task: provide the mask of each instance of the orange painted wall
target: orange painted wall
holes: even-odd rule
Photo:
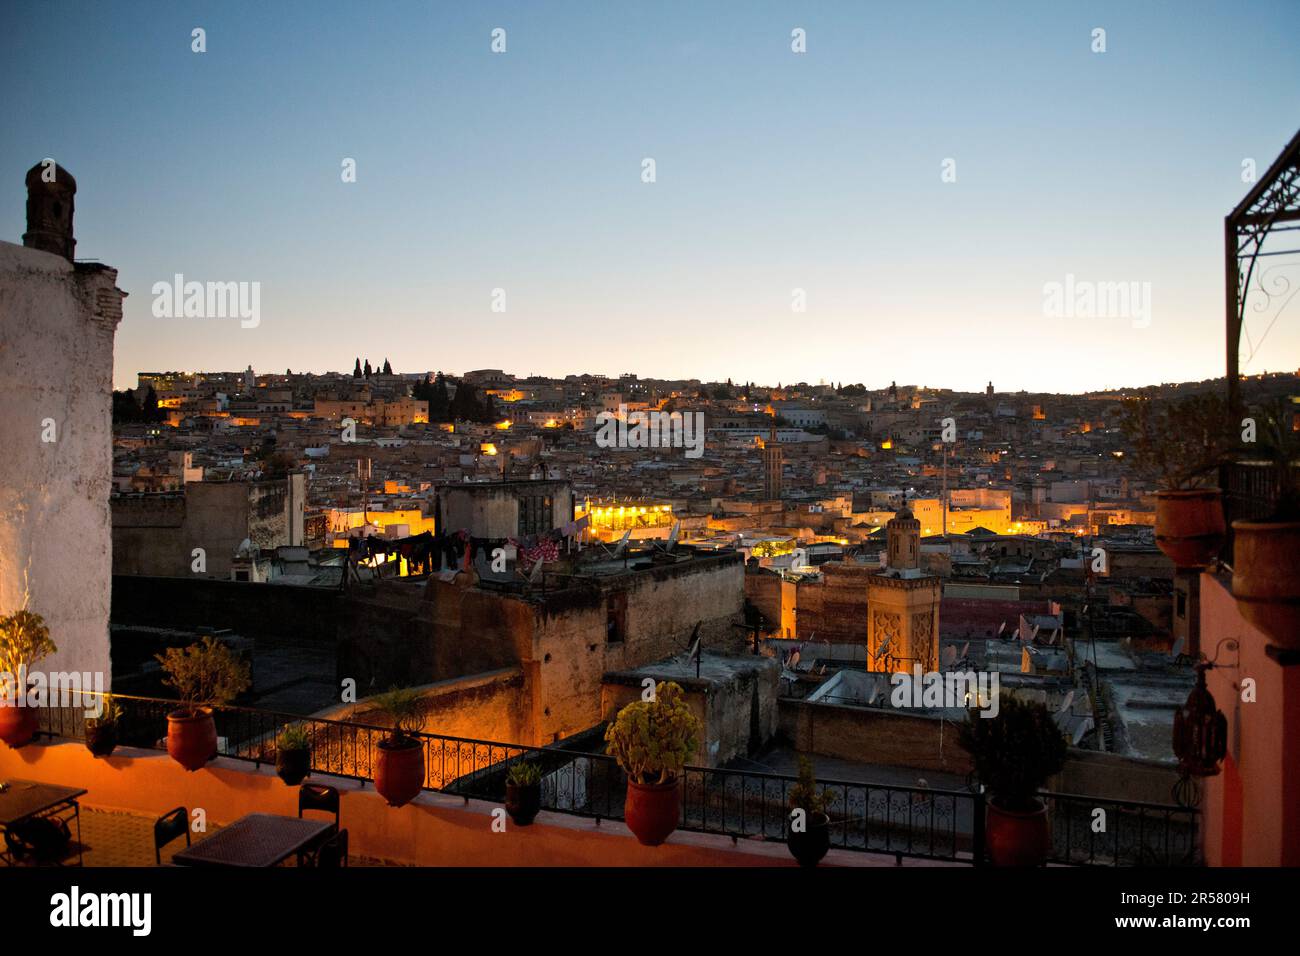
[[[334,786],[341,791],[341,823],[349,832],[350,849],[360,855],[425,866],[786,866],[795,864],[784,844],[745,840],[735,847],[727,837],[677,832],[662,847],[641,846],[621,822],[585,819],[545,811],[531,827],[517,828],[507,820],[506,833],[492,832],[493,804],[425,792],[408,806],[390,809],[368,784],[316,775],[312,780]],[[85,787],[82,806],[129,811],[158,816],[177,806],[205,808],[209,821],[224,824],[252,812],[297,815],[297,789],[283,784],[270,768],[219,758],[197,772],[187,772],[163,753],[119,748],[111,758],[95,759],[80,742],[36,743],[15,751],[0,745],[0,779],[25,779]],[[894,858],[833,849],[824,864],[854,866],[893,865]]]

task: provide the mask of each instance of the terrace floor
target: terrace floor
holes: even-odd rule
[[[85,867],[152,867],[156,865],[153,844],[153,817],[135,813],[89,808],[83,805],[80,812],[81,838]],[[348,866],[395,866],[404,864],[349,854]],[[173,854],[185,848],[185,840],[179,839],[162,849],[162,861],[164,865],[171,863]],[[222,830],[220,825],[212,825],[205,834],[193,834],[192,839],[196,843]],[[70,862],[76,863],[76,829],[73,825],[74,840]],[[292,858],[283,865],[296,866]]]

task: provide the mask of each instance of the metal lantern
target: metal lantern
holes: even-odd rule
[[[1173,749],[1179,760],[1180,771],[1190,776],[1203,777],[1217,775],[1227,750],[1227,722],[1223,713],[1217,709],[1214,699],[1207,687],[1205,673],[1211,665],[1206,662],[1196,665],[1197,683],[1184,704],[1175,714],[1173,729]]]

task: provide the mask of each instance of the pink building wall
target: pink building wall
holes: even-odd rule
[[[1221,773],[1205,780],[1203,842],[1206,864],[1213,866],[1300,866],[1300,663],[1283,664],[1262,633],[1241,618],[1227,579],[1206,572],[1201,575],[1201,648],[1206,657],[1218,662],[1207,674],[1207,685],[1228,723],[1228,754]],[[1242,701],[1244,680],[1254,680],[1254,702]],[[1237,651],[1219,644],[1227,638],[1237,641]]]

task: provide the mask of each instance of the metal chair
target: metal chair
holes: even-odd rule
[[[319,845],[312,859],[312,865],[318,868],[339,868],[348,866],[348,831],[344,829],[338,831],[328,839]]]
[[[156,821],[153,828],[156,860],[157,865],[162,865],[161,856],[161,849],[168,844],[184,835],[187,847],[191,846],[191,840],[188,810],[182,805],[165,814]]]
[[[340,797],[338,789],[320,784],[302,784],[299,789],[298,816],[302,819],[304,810],[317,811],[334,814],[334,826],[316,843],[298,854],[297,862],[300,867],[312,865],[314,852],[328,839],[339,831],[340,817]]]
[[[304,809],[334,814],[334,830],[338,830],[340,819],[340,796],[338,790],[327,785],[309,784],[302,784],[299,791],[298,815],[301,819]]]

